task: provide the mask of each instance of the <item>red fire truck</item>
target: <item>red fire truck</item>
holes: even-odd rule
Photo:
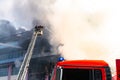
[[[63,59],[63,58],[58,59],[61,61],[57,62],[56,67],[55,65],[54,70],[51,77],[51,80],[112,80],[111,75],[110,67],[109,66],[105,61],[99,60],[68,60],[68,61]]]
[[[116,72],[117,72],[116,76],[115,76],[117,80],[120,80],[120,59],[116,59]]]

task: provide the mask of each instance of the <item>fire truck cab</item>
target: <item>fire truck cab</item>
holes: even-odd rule
[[[55,65],[53,73],[52,72],[51,80],[112,80],[111,76],[111,72],[109,66],[105,61],[99,60],[71,60],[65,61],[67,60],[62,60],[56,63],[58,64]]]

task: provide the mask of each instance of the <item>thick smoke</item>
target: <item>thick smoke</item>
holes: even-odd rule
[[[13,19],[14,16],[12,16],[12,8],[14,0],[0,0],[0,20],[3,19],[1,20],[6,20],[12,22],[14,21],[14,17]]]
[[[28,29],[31,29],[33,26],[38,25],[48,26],[48,24],[49,24],[47,19],[47,15],[51,13],[51,12],[50,8],[52,3],[53,3],[53,0],[26,0],[20,1],[22,0],[16,0],[18,1],[15,0],[13,8],[13,14],[15,18],[14,19],[17,23],[18,24],[22,26],[24,26]]]
[[[52,29],[54,32],[51,37],[51,43],[56,46],[57,45],[59,45],[56,43],[60,43],[64,44],[64,45],[61,50],[62,55],[67,59],[99,59],[106,60],[111,66],[113,70],[112,72],[114,73],[115,71],[115,59],[120,57],[119,52],[120,54],[120,37],[119,39],[120,30],[119,25],[120,27],[119,21],[120,17],[119,13],[120,13],[119,7],[119,2],[116,0],[110,0],[112,1],[106,0],[56,0],[56,1],[52,9],[54,14],[52,14],[49,16],[49,20],[52,26]]]
[[[13,12],[8,16],[13,16],[11,17],[7,17],[12,20],[13,23],[17,25],[26,27],[28,29],[32,28],[33,25],[40,24],[47,26],[50,24],[52,29],[51,32],[50,42],[56,47],[60,44],[64,44],[64,45],[61,49],[61,54],[67,59],[101,59],[105,60],[111,64],[113,70],[114,68],[115,70],[115,60],[116,58],[120,58],[119,56],[120,50],[120,37],[119,39],[120,30],[119,26],[120,26],[119,22],[120,16],[119,1],[117,0],[21,0],[13,0],[13,4],[11,9],[7,11]]]
[[[14,27],[9,21],[5,20],[0,20],[0,38],[5,37],[10,37],[14,34],[16,34],[16,29]]]
[[[15,35],[19,32],[17,32],[18,30],[16,30],[14,26],[13,27],[12,23],[6,20],[0,20],[0,48],[10,47],[15,48],[22,48],[19,46],[17,46],[17,43],[13,43],[12,40],[13,39],[15,39]],[[21,30],[19,30],[19,31],[20,31]],[[9,40],[9,41],[8,42],[8,40]],[[15,46],[15,44],[16,44],[16,45]]]
[[[48,25],[47,16],[50,12],[51,13],[50,7],[52,6],[50,5],[54,3],[54,0],[21,0],[23,1],[19,0],[2,0],[4,1],[0,1],[0,19],[7,20],[11,22],[15,25],[16,28],[23,27],[24,27],[29,30],[29,29],[33,28],[33,26],[41,24],[42,25],[48,26],[46,25]]]

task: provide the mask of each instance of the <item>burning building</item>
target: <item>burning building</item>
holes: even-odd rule
[[[3,24],[2,22],[0,26],[1,27],[3,26],[5,29],[3,29],[1,28],[1,31],[6,31],[6,34],[1,37],[0,42],[1,40],[0,49],[0,79],[3,80],[12,80],[16,79],[17,75],[21,65],[23,59],[26,52],[32,36],[33,30],[27,31],[23,29],[17,29],[19,30],[14,29],[14,26],[12,30],[5,28],[8,26],[9,26],[10,29],[10,23],[7,21],[1,21],[5,23]],[[47,75],[51,73],[51,70],[55,63],[57,58],[59,55],[52,54],[51,48],[53,47],[49,44],[49,43],[46,37],[44,37],[48,34],[45,32],[46,35],[41,36],[43,37],[38,37],[38,39],[37,39],[33,53],[33,55],[30,64],[29,69],[28,71],[26,80],[44,80],[46,76]],[[8,32],[12,32],[10,31],[14,32],[14,33],[10,35]]]

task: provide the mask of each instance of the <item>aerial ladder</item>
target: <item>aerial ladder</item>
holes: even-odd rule
[[[20,69],[18,73],[17,79],[15,80],[25,80],[29,66],[30,61],[33,53],[33,51],[36,41],[38,35],[42,36],[43,34],[43,26],[35,26],[34,30],[31,41],[28,48],[23,61],[21,65]]]

